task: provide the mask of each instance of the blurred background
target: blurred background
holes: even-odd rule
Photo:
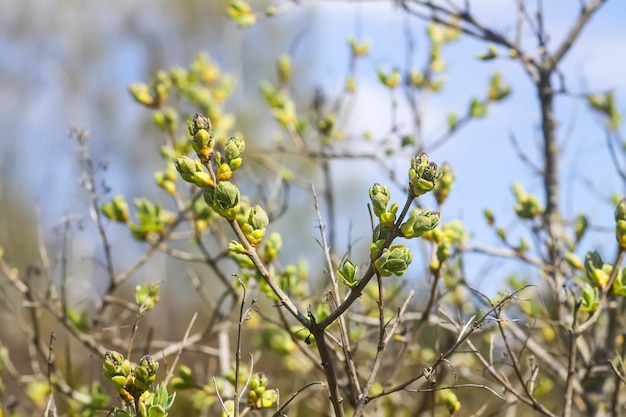
[[[372,50],[358,66],[359,86],[341,118],[346,137],[371,136],[373,149],[385,143],[392,123],[390,94],[376,78],[376,71],[423,64],[427,54],[424,22],[407,18],[391,1],[304,1],[288,13],[241,30],[225,15],[229,0],[140,0],[132,1],[65,0],[0,0],[0,239],[7,261],[21,270],[39,262],[43,247],[47,247],[53,270],[60,268],[58,254],[69,244],[73,299],[84,304],[96,299],[107,283],[101,262],[103,255],[95,227],[89,222],[88,199],[80,184],[79,158],[71,129],[88,129],[91,135],[89,146],[94,161],[108,166],[99,175],[111,193],[165,201],[151,174],[162,166],[157,150],[163,139],[151,124],[151,114],[133,101],[126,88],[133,82],[148,82],[157,70],[187,65],[198,52],[206,52],[238,81],[226,108],[236,116],[236,125],[250,143],[271,143],[279,130],[259,90],[259,81],[275,78],[275,59],[281,54],[290,54],[294,63],[293,97],[299,109],[306,109],[321,94],[331,99],[342,92],[349,61],[348,37],[372,41]],[[446,88],[429,100],[425,118],[426,137],[436,138],[444,131],[449,111],[465,112],[472,97],[485,95],[490,75],[499,70],[514,92],[509,99],[490,108],[488,117],[472,123],[430,154],[432,160],[449,162],[458,176],[441,222],[462,218],[476,243],[487,245],[497,241],[492,230],[486,229],[482,211],[489,206],[503,225],[514,225],[512,183],[519,180],[527,190],[541,196],[541,182],[517,156],[510,138],[514,135],[524,153],[541,166],[538,136],[538,111],[534,89],[517,63],[504,59],[486,63],[474,57],[487,51],[484,43],[462,38],[444,50]],[[601,120],[588,111],[584,100],[560,96],[556,107],[563,156],[560,174],[564,182],[562,201],[565,214],[572,219],[579,212],[593,213],[593,227],[583,246],[588,249],[611,249],[612,195],[626,192],[611,163]],[[626,87],[626,2],[609,1],[589,24],[564,63],[563,70],[569,91],[580,93],[614,90],[623,110]],[[384,181],[387,175],[365,160],[333,162],[336,175],[338,253],[347,252],[350,241],[370,239],[367,189],[374,181]],[[291,206],[298,208],[272,227],[284,230],[285,258],[306,258],[315,276],[322,275],[317,266],[322,258],[310,188],[291,192]],[[164,281],[169,297],[167,319],[175,338],[185,331],[179,319],[192,315],[194,302],[186,304],[188,310],[178,308],[193,290],[177,262],[161,255],[138,272],[135,281]],[[469,260],[470,280],[486,292],[497,292],[492,280],[504,279],[511,270],[520,271],[519,265],[476,257]],[[515,0],[473,0],[473,10],[485,23],[506,31],[514,30]],[[561,40],[578,14],[578,3],[567,0],[545,1],[546,24],[553,39]],[[131,239],[127,229],[111,224],[106,227],[113,241],[114,257],[120,271],[134,262],[146,246]],[[406,101],[399,97],[397,125],[409,127],[411,119]],[[389,156],[399,175],[405,175],[411,155]],[[249,2],[253,8],[261,10],[271,2],[259,0]],[[414,41],[415,55],[407,54],[406,37]],[[64,225],[67,217],[74,219],[69,240]],[[494,271],[485,282],[485,264]],[[523,41],[530,46],[535,41],[530,36]],[[422,289],[416,274],[415,285]]]

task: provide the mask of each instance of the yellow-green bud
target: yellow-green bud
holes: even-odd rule
[[[613,267],[611,264],[605,264],[598,253],[599,252],[593,251],[592,252],[588,252],[585,258],[585,271],[588,279],[598,288],[604,288],[608,283]]]
[[[412,255],[409,249],[405,246],[400,244],[401,245],[394,245],[389,248],[383,249],[383,251],[379,258],[375,262],[375,268],[381,276],[390,276],[393,274],[399,276],[403,275],[406,271],[412,260]]]
[[[358,267],[349,260],[347,258],[342,264],[340,269],[337,271],[337,275],[341,278],[345,285],[350,288],[354,288],[360,281],[357,277]]]
[[[221,181],[213,188],[208,188],[204,193],[204,198],[208,205],[214,209],[219,214],[229,220],[234,220],[239,210],[239,201],[240,197],[238,188],[235,185],[228,181]]]
[[[136,83],[130,85],[128,89],[129,92],[136,101],[141,104],[145,106],[150,107],[154,106],[155,102],[154,98],[150,94],[149,88],[146,84],[140,83]]]
[[[379,217],[385,212],[387,211],[387,207],[390,201],[390,192],[388,187],[377,183],[375,183],[369,190],[369,195],[375,215]]]
[[[284,84],[288,83],[291,79],[292,75],[292,65],[291,60],[289,56],[283,54],[278,58],[277,65],[278,78],[280,83]]]
[[[102,205],[101,208],[102,213],[110,220],[122,223],[126,223],[129,219],[129,209],[128,205],[123,196],[116,196],[109,202]]]
[[[436,228],[439,223],[440,217],[440,213],[435,211],[415,208],[410,212],[409,217],[406,222],[401,225],[400,230],[403,236],[408,239],[418,237],[427,232]]]
[[[410,190],[415,196],[419,196],[433,190],[439,180],[443,174],[442,170],[439,169],[435,163],[430,161],[428,155],[423,152],[411,159],[411,166],[409,170]]]
[[[452,185],[455,179],[455,175],[451,167],[448,163],[444,163],[441,168],[442,171],[442,175],[439,181],[437,181],[436,185],[433,190],[434,195],[437,202],[440,205],[444,203],[450,191],[451,191]]]

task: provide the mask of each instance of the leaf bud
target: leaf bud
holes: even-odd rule
[[[407,239],[419,237],[424,233],[433,230],[439,224],[440,218],[440,213],[436,211],[415,208],[410,212],[409,217],[401,226],[400,230],[403,236]]]
[[[443,174],[442,170],[438,168],[436,164],[430,161],[428,155],[423,152],[411,159],[411,166],[409,170],[410,190],[414,196],[420,196],[432,190]]]
[[[393,274],[400,276],[405,273],[412,260],[412,255],[408,247],[401,245],[394,245],[389,248],[385,248],[379,258],[375,262],[374,266],[380,275],[385,276],[390,276]]]

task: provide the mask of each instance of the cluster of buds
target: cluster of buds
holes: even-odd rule
[[[143,313],[154,309],[160,298],[159,293],[159,286],[157,282],[152,284],[148,284],[138,285],[135,290],[135,299],[136,303],[139,307],[141,312]]]
[[[412,261],[412,255],[408,247],[399,243],[398,245],[393,245],[388,248],[384,248],[381,253],[374,263],[376,271],[382,276],[388,276],[395,275],[400,276],[404,274]]]
[[[618,110],[616,103],[615,95],[613,91],[610,91],[605,94],[592,94],[587,96],[587,100],[592,109],[607,117],[607,126],[612,130],[617,130],[622,120],[622,116]]]
[[[146,240],[149,234],[154,233],[160,234],[164,232],[165,226],[173,222],[174,218],[173,214],[167,210],[163,210],[159,205],[153,203],[145,198],[138,198],[133,201],[137,211],[138,223],[130,223],[129,227],[133,236],[134,237],[139,240]]]
[[[415,197],[420,196],[434,189],[437,183],[444,173],[434,162],[430,161],[428,155],[422,152],[416,156],[411,161],[411,165],[409,171],[409,175],[410,185],[409,190]]]
[[[231,19],[232,19],[237,23],[240,28],[245,28],[254,25],[256,22],[256,16],[252,11],[248,3],[242,0],[233,0],[230,4],[227,9],[227,13]]]
[[[387,186],[385,186],[375,183],[369,190],[369,195],[375,216],[379,218],[381,224],[386,228],[391,229],[395,222],[398,209],[398,204],[394,203],[389,206],[390,200],[390,192]]]
[[[158,368],[158,362],[154,361],[148,354],[141,358],[136,366],[132,368],[129,360],[124,358],[122,354],[114,351],[109,351],[105,354],[103,366],[103,374],[106,379],[112,382],[123,400],[130,403],[139,400],[145,392],[149,390],[155,381]]]
[[[129,208],[128,204],[123,196],[118,195],[109,202],[102,205],[101,210],[105,217],[113,221],[123,223],[127,223],[130,217],[129,212]]]
[[[530,220],[543,213],[543,209],[540,205],[539,200],[533,195],[527,193],[520,184],[516,183],[512,185],[512,190],[517,200],[514,210],[517,216],[522,219]]]
[[[248,405],[254,409],[266,409],[271,407],[278,401],[278,392],[274,389],[270,390],[266,389],[268,382],[266,375],[262,372],[258,372],[251,378],[248,396]]]
[[[194,377],[190,368],[184,365],[179,368],[177,375],[171,379],[171,385],[175,390],[184,389],[197,388],[198,384]]]
[[[371,42],[367,40],[359,43],[356,38],[353,36],[349,38],[348,42],[351,52],[354,57],[360,57],[364,56],[368,54],[371,48]]]
[[[511,94],[511,88],[504,84],[502,80],[502,75],[497,72],[492,76],[489,86],[488,92],[488,96],[489,100],[495,102],[503,100]]]
[[[269,219],[267,214],[261,206],[258,205],[251,208],[245,220],[240,222],[241,229],[244,233],[246,238],[251,245],[255,247],[260,243],[265,235],[267,227],[269,223]]]
[[[188,123],[188,131],[192,138],[191,144],[193,149],[201,160],[204,163],[208,162],[212,156],[214,151],[215,143],[214,135],[211,131],[212,126],[210,120],[206,117],[198,113],[196,113],[192,119]]]
[[[139,103],[150,108],[157,108],[166,102],[172,85],[171,80],[165,71],[158,71],[154,81],[152,84],[152,89],[147,85],[143,83],[139,83],[131,84],[128,89],[133,98]]]
[[[175,134],[178,126],[178,115],[177,111],[173,108],[168,106],[162,110],[158,109],[153,112],[153,122],[157,128],[161,130],[170,134]]]
[[[166,191],[169,195],[174,195],[176,191],[176,186],[175,182],[177,169],[175,164],[169,163],[166,169],[164,172],[159,172],[155,173],[155,181],[157,185]]]
[[[245,146],[245,142],[235,137],[231,137],[227,142],[224,149],[224,157],[218,152],[215,156],[215,160],[218,167],[217,169],[216,176],[218,181],[225,181],[231,178],[234,171],[240,167],[243,160],[242,157]]]
[[[263,260],[265,264],[270,264],[277,256],[279,252],[282,248],[282,238],[280,234],[281,233],[273,232],[267,238],[263,247]]]
[[[400,73],[397,69],[393,69],[391,72],[387,73],[383,72],[381,69],[377,69],[377,76],[379,80],[383,85],[391,90],[395,89],[402,81],[402,77]]]
[[[164,383],[160,383],[153,392],[146,392],[139,404],[139,416],[160,417],[167,417],[169,411],[173,405],[176,395],[175,391],[170,396]]]
[[[240,208],[240,194],[238,188],[232,183],[228,181],[220,181],[215,187],[206,189],[203,195],[205,202],[217,213],[221,216],[231,221],[235,220]]]
[[[452,188],[452,185],[455,179],[455,175],[450,164],[444,163],[441,167],[442,174],[441,178],[437,182],[433,190],[433,194],[438,204],[441,205],[444,203]]]

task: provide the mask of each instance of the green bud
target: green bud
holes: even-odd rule
[[[278,58],[277,65],[277,70],[279,82],[282,84],[286,84],[291,80],[292,76],[292,63],[290,57],[284,54]]]
[[[379,80],[382,84],[388,88],[393,90],[401,81],[401,76],[399,71],[395,69],[388,74],[384,73],[381,69],[377,69],[377,76]]]
[[[193,120],[188,121],[188,129],[189,133],[192,137],[192,141],[191,143],[193,150],[197,153],[199,157],[205,160],[212,156],[215,143],[214,137],[211,132],[212,126],[209,118],[197,113],[196,113],[192,119]]]
[[[209,174],[204,171],[202,164],[200,161],[183,156],[178,158],[174,161],[174,166],[183,179],[187,182],[193,183],[202,188],[206,188],[213,187],[214,183]]]
[[[163,189],[170,195],[174,195],[176,191],[176,185],[174,181],[170,180],[165,172],[156,172],[154,176],[156,184]]]
[[[616,228],[616,238],[621,248],[626,248],[626,198],[623,199],[617,204],[615,212]]]
[[[269,225],[269,219],[267,214],[261,206],[257,205],[251,209],[248,219],[248,223],[256,229],[260,229],[265,228]]]
[[[427,154],[422,152],[411,160],[411,166],[409,170],[410,190],[414,196],[419,196],[433,190],[437,182],[442,177],[443,173],[434,162],[431,162]]]
[[[348,42],[351,52],[354,57],[361,57],[367,54],[371,48],[371,44],[369,41],[365,41],[359,44],[355,37],[350,37]]]
[[[154,283],[152,284],[146,284],[138,285],[135,290],[135,298],[136,304],[144,310],[149,311],[153,309],[156,305],[160,299],[159,294],[159,283]]]
[[[623,268],[617,275],[613,285],[613,291],[615,295],[622,296],[626,296],[626,268]]]
[[[155,104],[155,99],[153,98],[147,85],[142,83],[134,83],[129,86],[128,91],[137,102],[147,107],[153,107]]]
[[[212,131],[212,126],[211,122],[209,118],[202,115],[202,114],[197,113],[193,116],[192,120],[188,121],[188,128],[190,136],[195,136],[199,131],[204,130],[208,132]]]
[[[240,243],[234,240],[229,243],[229,247],[228,248],[229,252],[236,254],[246,254],[248,253],[244,246]]]
[[[184,181],[192,183],[195,183],[195,174],[199,172],[204,172],[202,164],[199,160],[192,159],[186,156],[178,157],[174,162],[175,168],[181,176]]]
[[[504,99],[509,96],[511,92],[511,88],[503,84],[502,79],[502,75],[499,73],[495,73],[492,77],[489,87],[488,93],[488,97],[490,101],[500,101]]]
[[[345,81],[344,86],[344,88],[345,92],[349,93],[353,93],[356,89],[357,85],[356,80],[354,76],[348,76]]]
[[[349,260],[345,260],[342,264],[340,269],[337,271],[337,275],[341,278],[345,285],[350,288],[354,288],[361,281],[357,277],[358,267]]]
[[[436,256],[439,263],[443,263],[445,261],[449,258],[452,252],[452,246],[450,242],[446,240],[437,245],[437,249]]]
[[[519,183],[515,183],[512,187],[512,190],[517,200],[514,210],[518,217],[522,219],[530,220],[542,214],[544,209],[540,205],[539,200],[534,196],[527,193]]]
[[[566,252],[564,255],[564,259],[570,266],[571,267],[578,270],[583,270],[584,268],[582,261],[580,259],[575,253],[571,252]]]
[[[598,288],[604,288],[608,283],[613,267],[611,264],[605,264],[602,260],[598,252],[592,251],[593,252],[588,252],[585,258],[585,270],[587,278]]]
[[[218,166],[218,168],[216,172],[216,176],[218,181],[225,181],[229,180],[232,176],[232,171],[229,165],[225,163],[223,163]]]
[[[451,415],[455,413],[460,410],[461,406],[461,404],[454,392],[448,391],[444,392],[444,403],[447,409]]]
[[[395,223],[397,212],[399,208],[399,207],[398,203],[394,203],[390,206],[389,210],[381,214],[380,219],[382,225],[388,229],[392,229]]]
[[[438,204],[441,205],[445,202],[450,191],[451,191],[452,185],[455,179],[455,175],[451,167],[448,163],[444,163],[441,168],[442,175],[439,181],[437,181],[436,185],[433,191],[435,198]]]
[[[469,235],[466,231],[463,222],[459,220],[452,220],[444,225],[441,230],[446,240],[449,240],[452,244],[459,245],[463,244],[469,239]]]
[[[241,165],[242,161],[242,157],[245,147],[245,142],[235,137],[231,137],[227,142],[224,149],[224,155],[225,161],[233,172],[235,170]]]
[[[123,367],[124,359],[123,355],[118,352],[114,351],[106,351],[104,358],[103,367],[105,376],[108,380],[112,374],[113,375],[120,373]]]
[[[600,304],[600,293],[598,287],[592,287],[590,284],[586,283],[582,293],[581,310],[587,312],[592,313],[596,311]]]
[[[489,44],[487,53],[483,54],[477,55],[477,58],[480,60],[487,61],[495,59],[498,55],[498,51],[494,45],[490,45]]]
[[[405,273],[412,260],[412,255],[409,249],[405,246],[400,244],[401,245],[394,245],[389,248],[384,249],[380,257],[376,260],[374,265],[376,269],[381,276],[390,276],[393,274],[400,276]]]
[[[134,382],[135,387],[141,391],[145,391],[149,389],[152,384],[154,383],[159,364],[155,361],[148,355],[144,355],[139,361],[137,366],[135,367],[134,372],[135,381]]]
[[[487,223],[489,226],[493,226],[495,222],[495,217],[493,213],[490,209],[484,209],[483,214],[485,218]]]
[[[403,236],[407,239],[419,237],[426,232],[427,232],[436,228],[440,220],[440,213],[435,211],[415,208],[410,211],[409,218],[401,225],[400,230]]]
[[[369,196],[371,201],[375,216],[380,217],[383,213],[387,211],[387,207],[390,201],[390,192],[387,186],[376,183],[369,189]]]
[[[605,94],[594,94],[587,96],[588,104],[596,111],[607,117],[607,127],[612,130],[618,129],[621,122],[622,116],[617,109],[614,92],[611,91]]]
[[[471,100],[469,112],[471,118],[481,118],[486,116],[488,109],[488,104],[481,102],[479,99],[475,98]]]
[[[189,388],[193,388],[197,386],[197,383],[194,377],[190,368],[184,365],[179,368],[177,375],[171,379],[171,386],[176,390]]]
[[[575,224],[575,231],[576,243],[580,242],[580,241],[585,234],[588,228],[588,220],[587,216],[583,214],[579,214],[576,219]]]
[[[215,212],[229,220],[235,220],[237,213],[239,210],[239,202],[240,196],[238,188],[235,185],[228,181],[219,182],[215,187],[206,189],[203,196],[207,204],[215,210]]]
[[[250,389],[254,391],[258,391],[260,388],[264,388],[268,385],[268,381],[267,377],[264,372],[259,372],[255,374],[254,374],[250,382]]]
[[[278,399],[278,394],[276,390],[274,389],[270,389],[272,390],[266,390],[261,396],[260,402],[260,406],[259,408],[263,409],[267,409],[273,407],[276,403]]]
[[[258,205],[251,209],[245,223],[241,224],[242,230],[246,236],[247,239],[252,246],[257,246],[263,238],[265,234],[266,228],[269,223],[269,219],[266,212]]]
[[[264,245],[263,256],[263,260],[265,264],[271,263],[277,256],[282,247],[282,239],[281,235],[277,232],[272,232],[268,237]]]
[[[426,80],[424,76],[420,71],[414,70],[410,70],[408,74],[408,82],[410,86],[420,88],[424,87],[425,85]]]
[[[102,205],[101,210],[105,217],[113,221],[122,223],[126,223],[129,219],[129,209],[128,205],[123,196],[118,195],[109,202]]]

